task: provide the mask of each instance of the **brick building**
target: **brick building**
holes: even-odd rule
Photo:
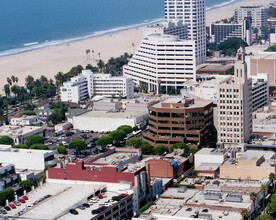
[[[165,100],[153,102],[148,105],[149,127],[148,132],[143,132],[143,139],[150,144],[155,147],[159,145],[164,145],[169,146],[176,143],[186,143],[191,146],[196,145],[194,146],[200,145],[205,146],[211,138],[214,133],[213,116],[213,103],[210,101],[199,99],[190,99],[174,98],[170,98]]]

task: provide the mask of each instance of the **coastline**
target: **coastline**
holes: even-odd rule
[[[81,65],[84,67],[88,64],[96,65],[98,58],[106,61],[110,58],[119,56],[126,52],[132,54],[136,49],[142,38],[143,30],[146,24],[137,24],[135,28],[120,27],[124,30],[117,29],[109,30],[109,32],[100,34],[97,37],[92,35],[81,37],[81,39],[76,38],[63,44],[55,45],[39,49],[35,49],[28,51],[8,56],[0,57],[0,74],[3,80],[0,83],[0,94],[3,94],[3,87],[6,82],[6,78],[13,75],[19,78],[19,85],[24,85],[26,76],[31,74],[34,78],[38,78],[42,75],[44,75],[50,79],[54,77],[59,71],[64,72],[68,72],[70,68],[77,65]],[[245,0],[241,1],[231,0],[232,3],[206,11],[206,26],[209,26],[212,22],[233,16],[235,8],[241,5],[265,4],[269,4],[270,0],[263,0],[262,2],[255,0]],[[90,60],[85,53],[88,48],[95,53],[90,53]],[[152,24],[158,21],[151,21]],[[146,23],[149,24],[150,21]]]

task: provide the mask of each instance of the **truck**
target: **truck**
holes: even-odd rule
[[[68,130],[71,128],[72,128],[72,124],[69,122],[64,122],[66,123],[62,123],[55,125],[55,132],[61,131]]]

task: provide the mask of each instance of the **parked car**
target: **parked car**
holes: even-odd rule
[[[123,193],[119,195],[125,197],[129,196],[129,194]]]
[[[95,209],[91,211],[91,213],[92,215],[97,214],[99,214],[101,211],[99,209]]]
[[[22,197],[24,200],[28,200],[28,197],[26,195]]]
[[[91,207],[90,206],[88,203],[84,203],[81,205],[87,208]]]
[[[103,199],[103,195],[102,194],[98,194],[97,196],[99,199]]]
[[[113,195],[112,200],[117,201],[119,201],[123,198],[125,197],[121,196],[114,196]]]
[[[69,213],[74,215],[78,215],[78,211],[74,209],[71,209],[70,208]]]
[[[14,201],[14,204],[17,206],[21,206],[21,203],[18,201]]]
[[[7,210],[6,210],[3,208],[0,209],[0,214],[7,214]]]
[[[51,196],[52,195],[48,194],[44,196],[45,199],[51,197]]]
[[[78,207],[79,209],[84,210],[85,210],[86,207],[82,205]]]
[[[14,203],[11,203],[9,204],[10,208],[15,209],[16,209],[16,207]]]
[[[19,199],[17,200],[21,203],[25,203],[25,200],[21,198],[22,199]]]
[[[10,211],[12,209],[8,206],[4,206],[4,208],[6,211]]]

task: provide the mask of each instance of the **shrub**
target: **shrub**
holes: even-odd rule
[[[155,148],[154,149],[154,154],[159,155],[159,156],[165,153],[165,152],[169,152],[169,151],[168,147],[167,147],[163,145],[160,145]]]
[[[150,155],[153,154],[154,150],[154,149],[151,145],[147,144],[144,144],[140,146],[140,148],[142,152],[142,154],[146,155]]]
[[[0,144],[7,145],[12,145],[13,143],[13,139],[8,136],[2,136],[0,139]]]
[[[44,150],[49,150],[48,146],[43,144],[33,144],[29,149]]]
[[[35,144],[44,144],[44,138],[38,135],[32,135],[28,137],[26,143],[29,147]]]
[[[126,141],[126,145],[129,146],[136,147],[134,148],[139,148],[140,147],[142,143],[142,139],[138,137],[132,137],[130,138]]]

